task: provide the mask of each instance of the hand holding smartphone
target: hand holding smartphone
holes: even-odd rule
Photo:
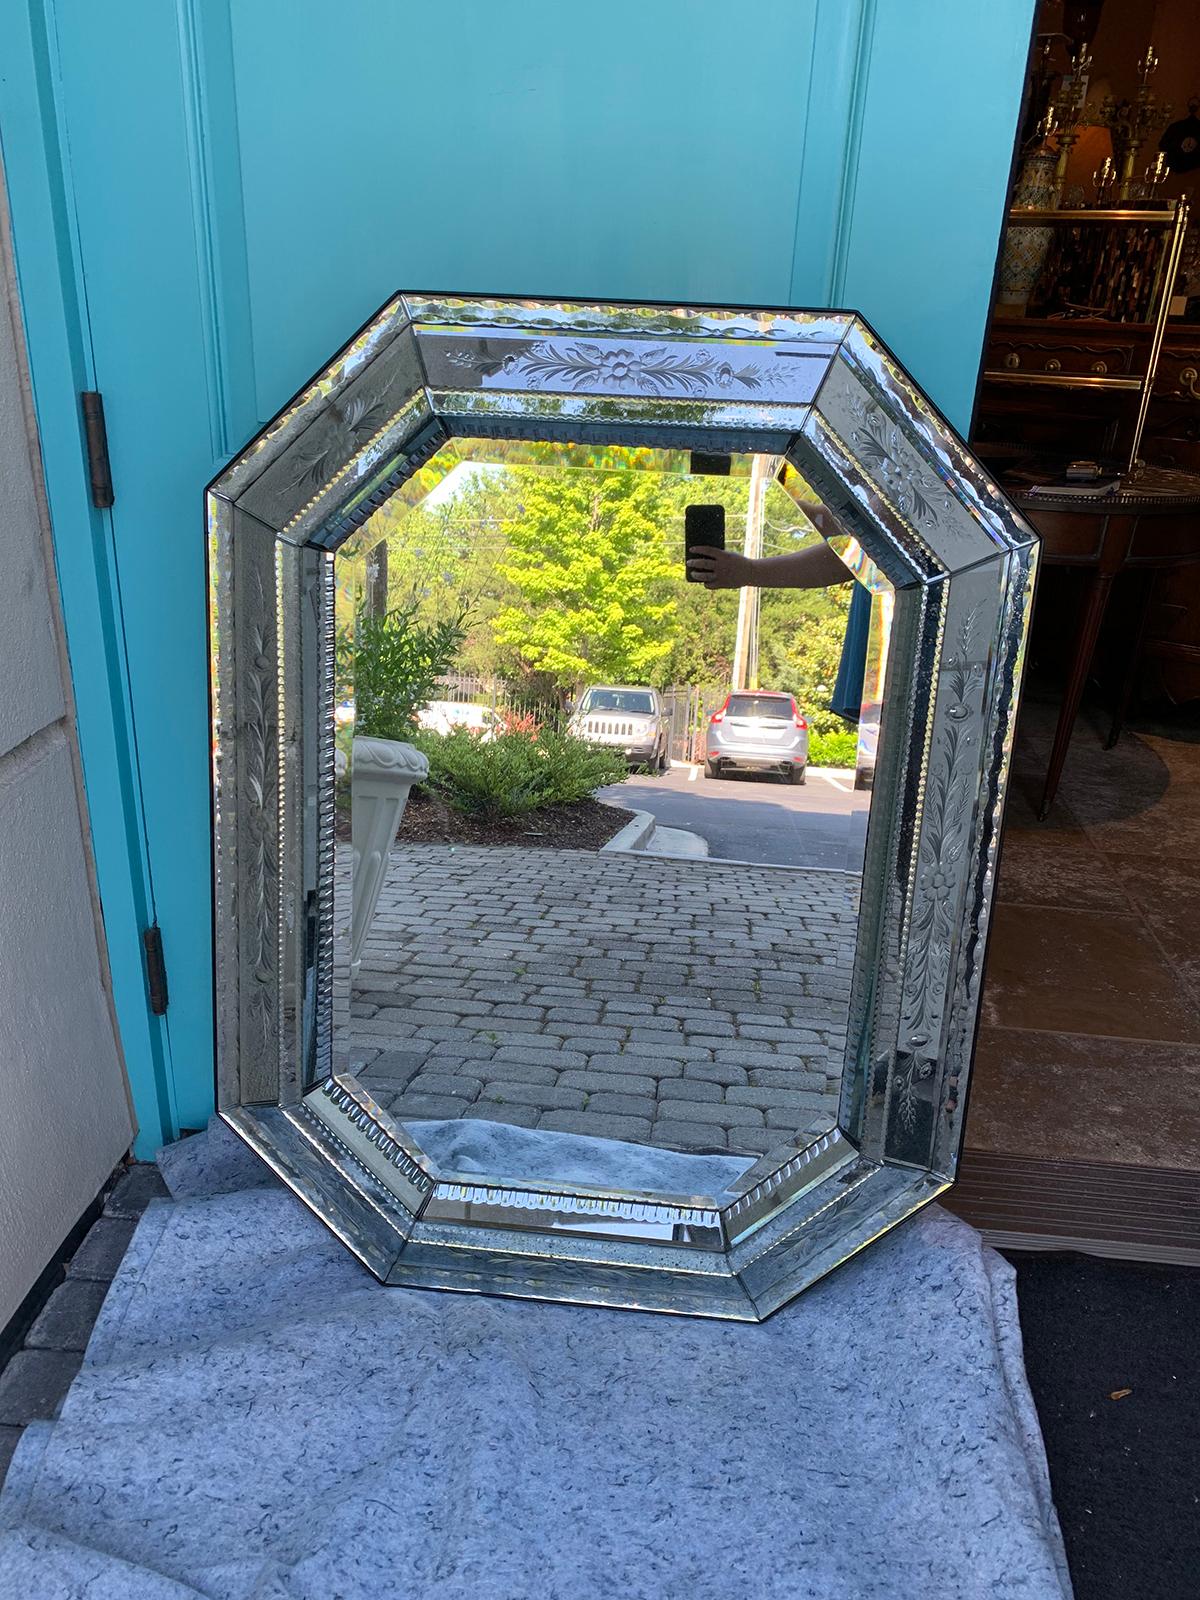
[[[723,505],[705,505],[688,505],[685,509],[685,566],[687,582],[705,582],[704,576],[693,572],[689,559],[690,552],[697,547],[725,550],[725,509]]]

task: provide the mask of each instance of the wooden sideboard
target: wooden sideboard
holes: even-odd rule
[[[1122,324],[1084,319],[994,318],[988,336],[974,444],[999,472],[1028,456],[1085,457],[1119,455],[1123,436],[1128,436],[1137,403],[1137,385],[1148,356],[1152,330],[1145,324]],[[1200,698],[1200,565],[1190,562],[1159,567],[1153,584],[1146,586],[1136,658],[1146,666],[1150,688],[1179,702]],[[1169,322],[1167,326],[1141,452],[1153,465],[1200,473],[1200,323]],[[1094,385],[1094,378],[1126,380],[1129,388]],[[1087,565],[1064,555],[1049,557],[1066,565]],[[1200,510],[1179,508],[1183,520],[1200,516]]]

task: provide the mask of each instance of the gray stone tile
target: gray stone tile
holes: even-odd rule
[[[82,1360],[80,1353],[43,1350],[19,1350],[0,1374],[0,1426],[23,1426],[32,1421],[49,1420],[56,1415]]]
[[[480,1103],[493,1100],[504,1103],[533,1106],[546,1110],[557,1108],[581,1109],[585,1105],[587,1098],[586,1092],[580,1089],[553,1085],[539,1085],[510,1081],[486,1083],[480,1098]]]
[[[655,1044],[664,1042],[661,1035],[682,1034],[682,1026],[678,1018],[661,1016],[645,1017],[629,1030],[630,1041],[646,1041]]]
[[[152,1199],[169,1199],[169,1191],[154,1163],[138,1162],[126,1167],[105,1200],[103,1214],[135,1220],[140,1217]]]
[[[419,1071],[432,1046],[430,1043],[415,1043],[410,1047],[400,1050],[382,1050],[371,1062],[372,1071],[393,1080],[406,1080]]]
[[[739,1037],[758,1042],[770,1042],[786,1045],[796,1046],[807,1037],[810,1041],[816,1038],[816,1034],[784,1024],[780,1026],[767,1026],[755,1024],[744,1024],[739,1027]]]
[[[746,1084],[749,1075],[741,1065],[729,1062],[712,1061],[710,1062],[689,1062],[684,1069],[683,1080],[690,1082],[708,1082],[720,1085]]]
[[[568,1040],[575,1048],[590,1050],[606,1042],[617,1042],[625,1039],[629,1033],[627,1029],[616,1025],[595,1023],[582,1024],[555,1022],[547,1022],[541,1031]]]
[[[769,1152],[778,1152],[780,1161],[794,1149],[781,1129],[761,1128],[739,1128],[728,1130],[729,1151],[751,1155],[763,1155]]]
[[[444,1058],[452,1057],[457,1060],[473,1060],[486,1063],[496,1054],[496,1046],[486,1039],[456,1038],[449,1040],[442,1040],[435,1043],[430,1051],[425,1063],[426,1068],[432,1069],[434,1063]]]
[[[657,1108],[654,1096],[602,1091],[587,1095],[584,1108],[591,1113],[598,1113],[638,1117],[651,1121],[655,1117]]]
[[[728,1048],[714,1049],[713,1056],[716,1064],[736,1066],[746,1071],[757,1069],[778,1069],[794,1060],[793,1056],[782,1056],[776,1051],[767,1049],[759,1043],[735,1043]]]
[[[825,1101],[825,1093],[772,1086],[732,1086],[725,1092],[728,1103],[751,1105],[764,1109],[771,1107],[800,1111],[819,1110]]]
[[[711,1053],[683,1042],[668,1041],[664,1039],[662,1043],[645,1040],[636,1040],[636,1049],[638,1054],[651,1059],[677,1060],[683,1062],[711,1060]]]
[[[383,1039],[405,1037],[417,1031],[413,1022],[389,1019],[380,1014],[370,1018],[358,1018],[353,1020],[352,1031],[355,1037],[369,1037],[373,1039]],[[409,1018],[415,1014],[408,1013]]]
[[[67,1268],[68,1277],[110,1281],[115,1274],[123,1258],[136,1225],[132,1219],[102,1216],[91,1228]]]
[[[811,1109],[801,1110],[795,1106],[767,1108],[764,1113],[766,1126],[797,1132],[810,1124],[814,1116],[828,1106],[832,1110],[836,1110],[836,1102],[822,1097],[814,1097]]]
[[[714,1125],[663,1117],[659,1117],[653,1124],[652,1142],[662,1146],[687,1150],[710,1150],[727,1148],[725,1129]]]
[[[478,1036],[488,1038],[503,1052],[556,1050],[563,1047],[563,1039],[538,1031],[532,1031],[527,1027],[521,1030],[508,1029],[494,1024],[485,1030],[481,1025]]]
[[[661,1095],[670,1099],[714,1103],[721,1102],[725,1097],[722,1085],[710,1080],[689,1078],[686,1074],[680,1079],[663,1080],[661,1087]]]
[[[396,1097],[387,1108],[392,1116],[404,1120],[430,1120],[459,1117],[465,1109],[465,1102],[461,1099],[446,1095],[405,1093]]]
[[[727,1040],[737,1037],[733,1023],[724,1023],[714,1019],[705,1013],[684,1015],[681,1019],[682,1028],[690,1041],[708,1049],[711,1040]]]
[[[470,1101],[477,1097],[483,1085],[481,1079],[425,1070],[416,1076],[408,1087],[409,1093],[422,1094],[448,1095]]]
[[[484,1081],[518,1082],[523,1084],[552,1085],[560,1081],[563,1075],[543,1058],[497,1062],[489,1066],[488,1073]]]
[[[611,1001],[604,1007],[606,1021],[618,1022],[623,1018],[629,1019],[629,1025],[636,1025],[635,1019],[656,1015],[656,1004],[648,999],[630,995],[618,1001]]]
[[[628,1048],[615,1057],[607,1058],[595,1056],[589,1058],[588,1065],[590,1070],[604,1070],[603,1062],[610,1058],[619,1064],[620,1069],[661,1079],[682,1077],[684,1069],[683,1062],[673,1058],[644,1056],[636,1048]]]
[[[613,1062],[614,1070],[594,1070],[593,1063],[589,1062],[588,1069],[572,1069],[563,1073],[558,1080],[561,1085],[581,1089],[588,1093],[622,1093],[655,1096],[658,1080],[650,1076],[618,1071],[619,1062],[610,1057],[603,1060]]]
[[[431,1013],[447,1017],[463,1017],[488,1013],[491,1008],[486,1001],[452,996],[422,995],[415,999],[411,1008],[413,1015]],[[380,1016],[386,1016],[387,1012],[381,1012]]]
[[[541,1128],[556,1131],[571,1132],[593,1137],[645,1142],[650,1137],[651,1123],[649,1118],[602,1114],[584,1110],[551,1110],[543,1113],[537,1125]]]
[[[778,1069],[764,1069],[752,1068],[748,1074],[750,1083],[758,1087],[813,1091],[819,1093],[826,1089],[831,1077],[836,1081],[840,1079],[840,1071],[834,1070],[829,1074],[813,1071],[806,1065],[798,1064],[796,1068],[789,1070],[781,1062]]]
[[[741,1126],[762,1126],[763,1114],[758,1108],[725,1103],[689,1102],[667,1099],[664,1094],[659,1103],[659,1116],[665,1119],[684,1120],[730,1128]]]
[[[29,1330],[25,1342],[27,1348],[73,1352],[82,1352],[85,1348],[109,1287],[108,1281],[69,1278],[56,1288]]]
[[[541,1051],[532,1052],[536,1062],[544,1059],[560,1070],[571,1067],[580,1068],[587,1064],[588,1058],[584,1053],[565,1049],[556,1049],[552,1052]],[[494,1058],[495,1070],[503,1063],[529,1061],[531,1053],[531,1046],[505,1047],[497,1051]]]

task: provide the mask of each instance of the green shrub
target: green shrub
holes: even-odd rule
[[[852,768],[856,765],[857,745],[857,731],[843,724],[838,730],[825,732],[810,729],[808,761],[810,765],[818,767],[841,767]]]
[[[622,781],[628,774],[624,760],[612,752],[594,747],[571,735],[545,728],[535,733],[515,729],[487,739],[468,729],[456,729],[446,734],[421,733],[411,737],[430,761],[428,785],[458,811],[483,817],[514,817],[551,804],[572,802],[590,795],[597,787]]]
[[[359,610],[353,629],[341,630],[337,642],[338,699],[354,698],[354,734],[403,741],[411,738],[419,710],[436,696],[439,680],[450,670],[466,635],[464,616],[449,622],[425,623],[418,620],[416,604],[375,616]]]

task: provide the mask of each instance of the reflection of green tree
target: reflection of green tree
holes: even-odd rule
[[[513,679],[546,693],[600,680],[723,685],[729,680],[738,596],[686,583],[683,570],[683,509],[690,500],[725,504],[729,546],[741,544],[748,484],[744,477],[692,479],[654,473],[485,467],[467,474],[455,493],[410,509],[393,502],[375,515],[359,536],[364,550],[386,539],[388,608],[409,608],[425,624],[453,621],[469,608],[470,625],[455,666],[459,671]],[[761,685],[793,692],[816,726],[843,726],[827,710],[844,633],[849,585],[828,590],[763,591],[760,638]],[[774,485],[768,495],[764,553],[778,554],[816,537],[790,499]]]
[[[523,666],[569,685],[588,678],[641,682],[656,676],[656,667],[670,651],[675,629],[677,559],[669,541],[676,511],[662,478],[658,474],[565,472],[522,474],[519,504],[503,522],[507,548],[498,570],[513,589],[492,620],[495,641],[518,655]]]

